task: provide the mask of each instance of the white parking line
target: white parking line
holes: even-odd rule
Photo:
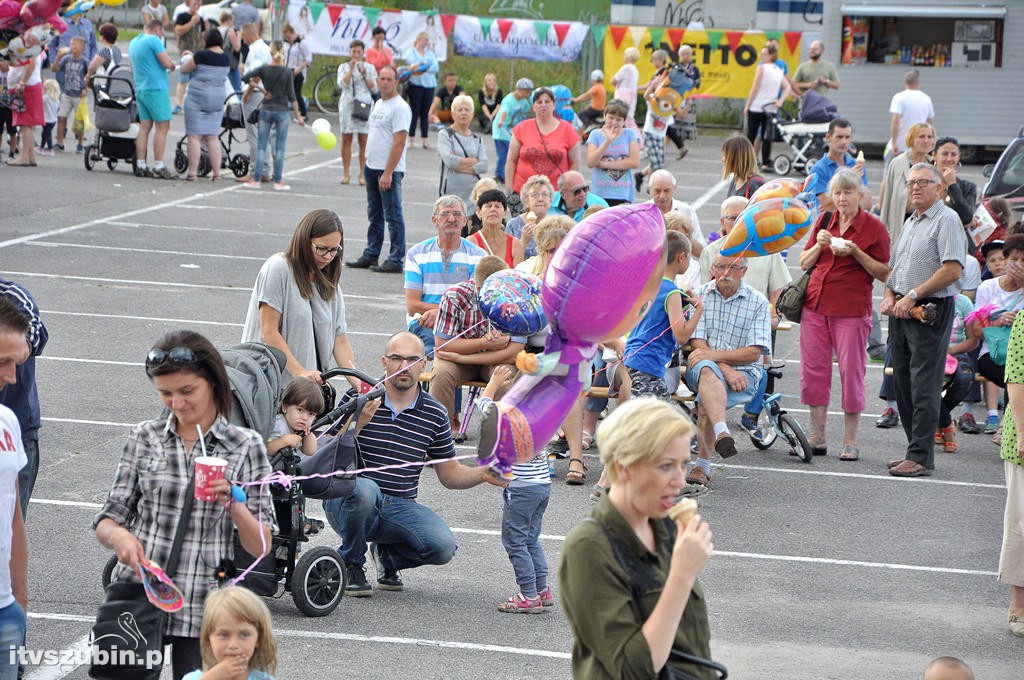
[[[149,249],[133,247],[123,247],[89,244],[71,243],[48,241],[38,241],[28,244],[32,246],[55,248],[73,248],[103,250],[124,252],[168,255],[230,259],[235,260],[249,260],[262,261],[267,258],[261,257],[227,254],[205,253],[167,250]]]

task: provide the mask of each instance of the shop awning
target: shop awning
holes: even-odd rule
[[[844,16],[885,16],[931,18],[990,19],[1001,19],[1006,16],[1007,10],[1005,5],[923,5],[860,3],[849,2],[841,4],[841,11]]]

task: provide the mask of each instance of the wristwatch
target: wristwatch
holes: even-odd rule
[[[909,298],[916,302],[918,299],[918,295],[916,291],[916,289],[912,289],[907,295]]]

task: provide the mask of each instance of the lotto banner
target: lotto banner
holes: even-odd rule
[[[468,56],[554,62],[573,62],[579,60],[583,44],[588,32],[588,25],[578,22],[555,22],[520,19],[508,19],[459,15],[456,19],[452,36],[455,54]]]
[[[640,74],[639,83],[644,84],[655,74],[650,58],[654,50],[661,48],[674,53],[682,42],[693,48],[695,62],[700,69],[702,82],[698,95],[710,97],[747,98],[752,84],[756,68],[760,61],[760,51],[770,37],[779,41],[779,58],[789,66],[790,73],[794,72],[800,61],[802,33],[790,31],[758,31],[690,30],[678,28],[609,25],[604,38],[604,61],[605,81],[612,90],[611,79],[623,64],[623,52],[630,47],[636,47],[642,56],[637,64]]]
[[[388,10],[352,5],[329,4],[314,2],[304,3],[294,0],[289,3],[288,16],[296,21],[296,27],[306,31],[305,37],[313,53],[348,56],[351,40],[360,39],[369,47],[371,40],[371,30],[379,25],[385,29],[387,42],[397,61],[402,61],[402,55],[412,46],[417,34],[425,30],[430,37],[429,47],[440,61],[445,61],[448,52],[447,35],[451,30],[455,17],[450,15],[440,15],[434,12],[422,12],[398,10]]]

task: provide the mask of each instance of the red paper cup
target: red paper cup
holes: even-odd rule
[[[195,491],[194,496],[196,500],[211,502],[216,500],[215,495],[209,491],[210,485],[216,481],[224,478],[227,464],[226,459],[210,456],[202,456],[195,459]]]

